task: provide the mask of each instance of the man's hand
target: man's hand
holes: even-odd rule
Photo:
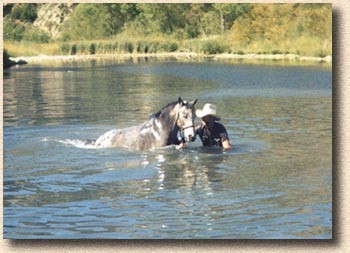
[[[181,142],[180,144],[175,147],[178,149],[182,149],[186,147],[186,143],[185,142]]]

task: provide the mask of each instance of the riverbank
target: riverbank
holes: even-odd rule
[[[143,53],[103,54],[81,55],[48,55],[28,56],[12,57],[12,61],[25,61],[29,64],[34,63],[41,63],[49,61],[73,61],[96,60],[100,60],[115,59],[123,61],[124,60],[136,60],[142,58],[150,58],[165,59],[169,58],[181,61],[199,60],[208,59],[216,61],[229,60],[261,61],[286,61],[299,62],[322,63],[320,62],[328,63],[332,63],[332,56],[320,57],[304,56],[293,54],[230,54],[226,53],[220,54],[207,54],[184,52],[171,52],[169,53]]]

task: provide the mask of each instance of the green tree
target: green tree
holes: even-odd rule
[[[249,43],[258,40],[267,40],[277,44],[283,39],[292,38],[304,35],[322,38],[329,38],[331,35],[331,4],[257,4],[253,4],[248,11],[235,20],[232,29],[234,35],[234,39],[243,42]]]
[[[4,40],[7,41],[21,41],[23,37],[25,30],[25,26],[19,22],[17,21],[13,21],[5,19],[3,25],[3,32]]]
[[[114,35],[121,31],[125,22],[123,12],[122,14],[121,4],[79,4],[76,8],[72,16],[68,21],[63,29],[62,35],[65,40],[90,39],[95,39],[109,37]]]
[[[24,22],[28,22],[33,23],[37,17],[37,4],[35,4],[29,3],[31,4],[15,4],[13,8],[11,8],[11,12],[10,16],[14,19],[16,19],[20,20]]]
[[[184,29],[186,24],[185,19],[186,12],[189,10],[190,6],[189,4],[166,4],[138,4],[137,7],[140,11],[140,16],[138,20],[143,27],[149,32],[159,32],[167,34],[171,34],[179,29]]]
[[[204,13],[205,15],[206,5],[208,4],[194,3],[196,4],[191,4],[190,10],[186,13],[186,23],[185,28],[187,35],[188,38],[195,38],[199,36],[200,35],[206,36],[202,20]]]
[[[223,32],[231,28],[232,25],[234,21],[235,20],[240,16],[250,11],[250,4],[231,4],[233,3],[228,4],[224,4],[220,3],[221,4],[213,4],[214,9],[218,11],[218,13],[219,11],[221,32]]]

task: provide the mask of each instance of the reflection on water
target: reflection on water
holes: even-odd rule
[[[332,173],[332,124],[331,71],[325,68],[240,65],[213,63],[142,62],[138,64],[92,63],[81,64],[71,63],[64,66],[45,67],[41,66],[18,68],[5,72],[4,81],[4,238],[331,238],[332,224]],[[82,149],[78,144],[87,139],[92,139],[113,128],[122,128],[140,124],[164,105],[176,99],[180,95],[187,98],[199,97],[199,108],[206,102],[216,103],[234,147],[228,151],[201,147],[198,139],[184,150],[169,147],[147,152],[133,152],[123,149]]]

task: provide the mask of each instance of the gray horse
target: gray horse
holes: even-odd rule
[[[149,150],[155,148],[174,144],[177,145],[183,140],[187,142],[195,140],[195,131],[194,122],[195,116],[194,109],[197,99],[190,102],[184,101],[180,96],[177,101],[164,106],[160,111],[150,116],[149,120],[145,122],[141,125],[124,129],[114,129],[105,133],[96,140],[88,144],[92,145],[97,148],[118,147],[124,147],[137,150]]]

